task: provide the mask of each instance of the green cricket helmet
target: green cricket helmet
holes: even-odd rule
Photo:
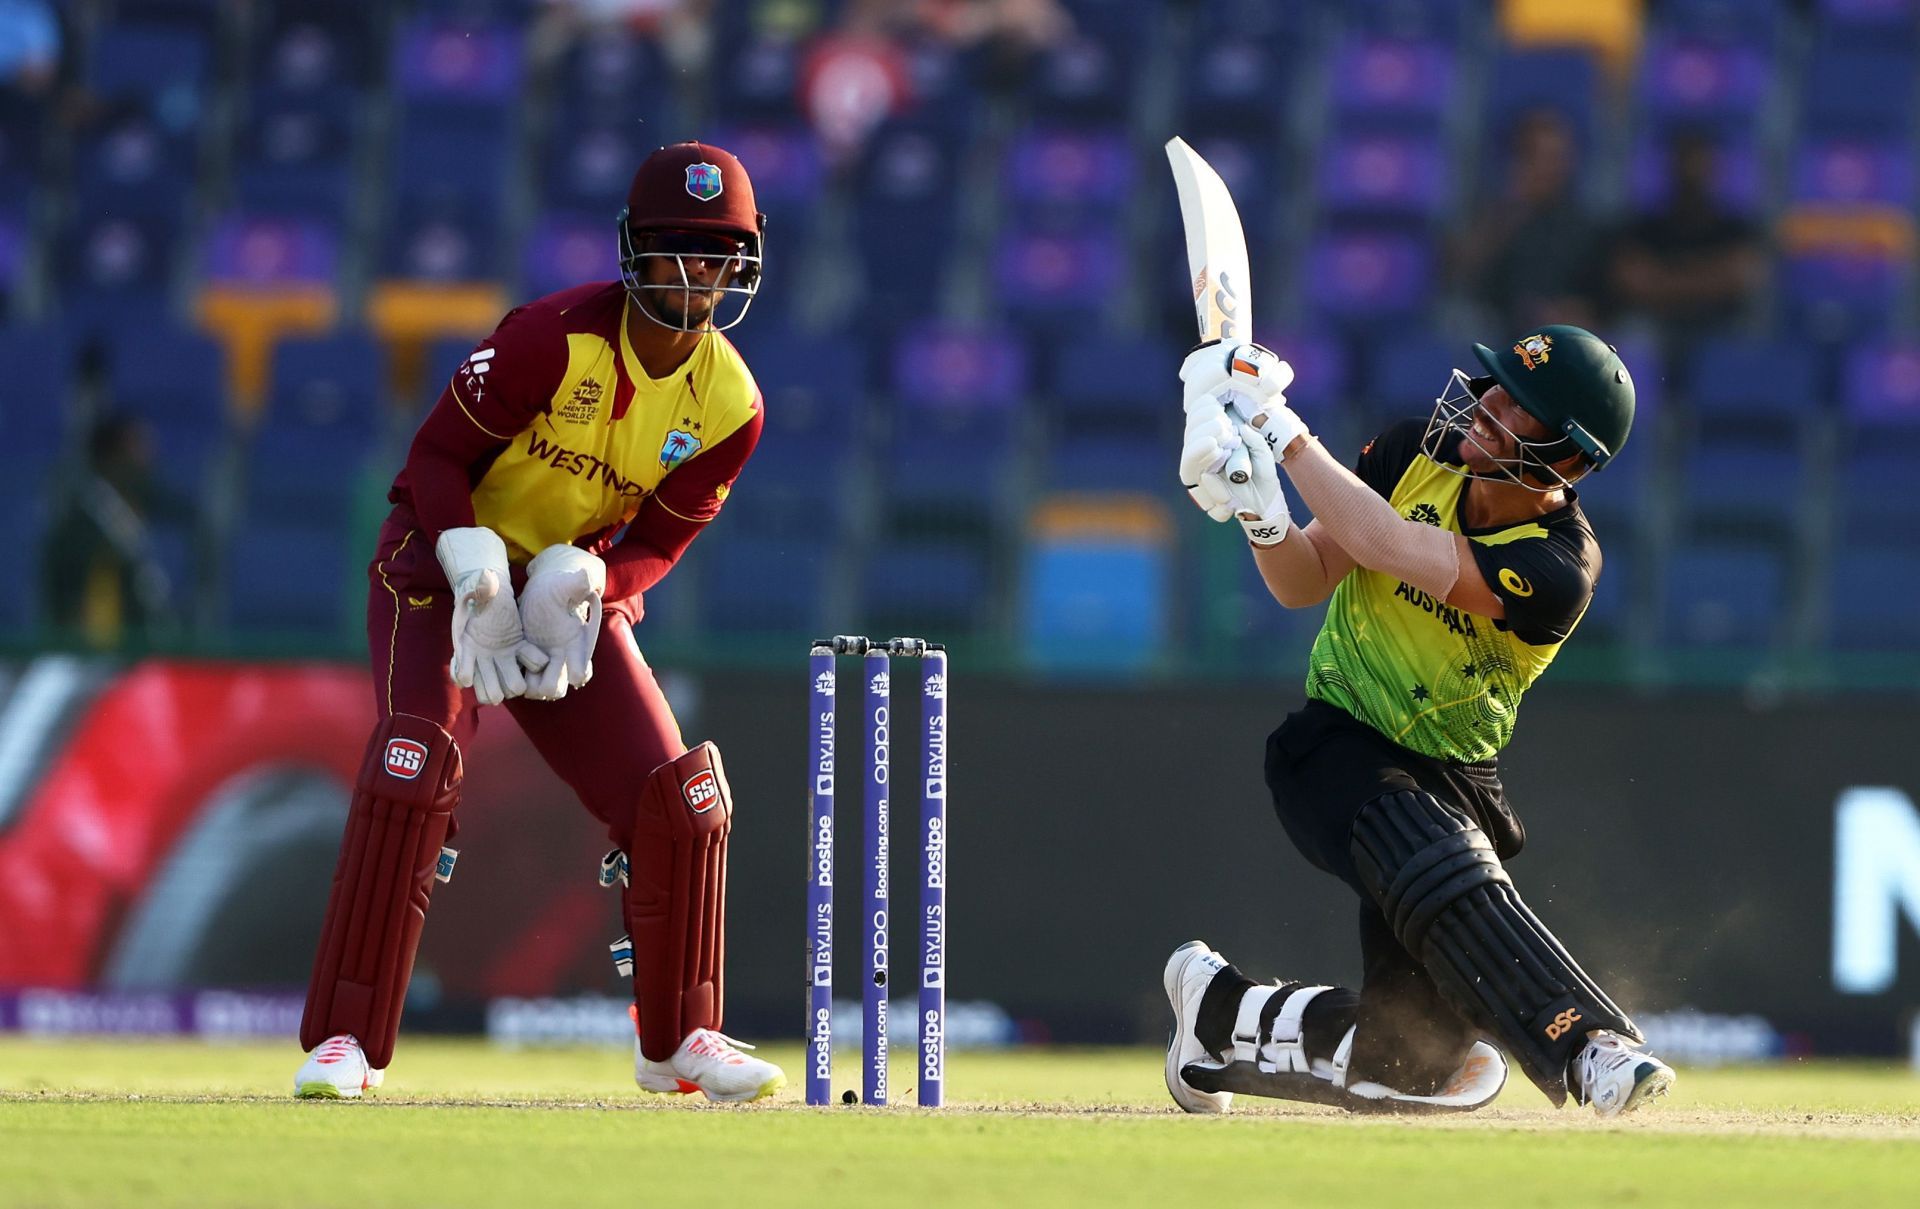
[[[1441,438],[1451,430],[1478,444],[1470,430],[1480,395],[1494,384],[1502,386],[1519,407],[1538,420],[1552,436],[1529,440],[1509,431],[1520,456],[1494,459],[1508,477],[1536,490],[1551,490],[1574,482],[1551,467],[1577,453],[1589,469],[1601,470],[1624,446],[1631,428],[1635,406],[1634,384],[1616,349],[1583,328],[1556,324],[1539,328],[1500,352],[1478,343],[1473,349],[1485,372],[1477,376],[1455,369],[1453,382],[1436,403],[1423,446],[1431,454],[1437,452]]]

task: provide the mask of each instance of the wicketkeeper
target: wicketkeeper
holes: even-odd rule
[[[1510,1057],[1557,1106],[1571,1096],[1610,1117],[1668,1092],[1675,1073],[1639,1047],[1642,1035],[1520,896],[1506,866],[1522,849],[1525,829],[1503,795],[1497,757],[1512,736],[1521,696],[1552,660],[1588,606],[1601,566],[1600,551],[1572,485],[1619,454],[1633,422],[1634,384],[1614,349],[1580,327],[1545,326],[1500,351],[1476,344],[1477,373],[1455,370],[1428,418],[1392,425],[1366,445],[1351,473],[1321,447],[1283,398],[1293,370],[1261,345],[1210,343],[1191,352],[1181,370],[1188,419],[1180,473],[1193,498],[1215,521],[1239,520],[1270,593],[1287,608],[1331,602],[1310,658],[1306,703],[1269,737],[1265,773],[1281,823],[1303,856],[1357,893],[1363,974],[1358,990],[1293,981],[1258,985],[1199,940],[1179,947],[1162,978],[1176,1019],[1164,1074],[1173,1099],[1190,1112],[1226,1112],[1236,1091],[1362,1109],[1397,1111],[1473,1110],[1499,1093]],[[1304,530],[1291,522],[1277,471],[1284,469],[1315,518]],[[1220,471],[1244,447],[1251,480],[1238,486]]]
[[[635,1078],[647,1092],[703,1092],[710,1100],[755,1100],[783,1086],[783,1073],[722,1034],[726,850],[733,808],[718,751],[708,742],[689,750],[635,638],[644,598],[719,511],[762,431],[762,398],[744,362],[721,332],[742,319],[760,283],[764,220],[739,160],[716,146],[687,142],[657,150],[638,169],[617,224],[619,279],[571,288],[512,310],[455,374],[414,438],[372,566],[368,626],[378,717],[353,796],[307,1000],[300,1041],[311,1054],[294,1079],[299,1097],[357,1097],[380,1082],[390,1059],[433,884],[450,876],[462,771],[460,746],[473,732],[476,706],[503,706],[618,846],[605,865],[624,875],[637,1023]]]

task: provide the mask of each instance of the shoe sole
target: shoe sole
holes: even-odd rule
[[[1634,1089],[1619,1111],[1623,1114],[1632,1112],[1651,1101],[1662,1098],[1669,1094],[1676,1080],[1674,1072],[1667,1068],[1655,1067],[1652,1071],[1637,1079]]]
[[[776,1093],[784,1087],[786,1082],[783,1072],[770,1078],[752,1091],[731,1095],[722,1095],[700,1089],[710,1101],[725,1103],[739,1103],[750,1102],[765,1098]]]
[[[332,1083],[323,1081],[296,1085],[295,1098],[336,1100],[360,1098],[360,1092],[348,1093]]]
[[[1163,972],[1163,987],[1174,1017],[1167,1044],[1164,1074],[1167,1089],[1178,1106],[1188,1113],[1203,1115],[1224,1113],[1231,1107],[1232,1093],[1201,1093],[1189,1087],[1181,1077],[1180,1043],[1187,1025],[1182,1019],[1178,991],[1188,964],[1199,955],[1212,952],[1204,942],[1196,940],[1185,943],[1173,952]],[[1188,1097],[1208,1097],[1190,1105]]]

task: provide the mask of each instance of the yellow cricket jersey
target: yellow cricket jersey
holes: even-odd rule
[[[500,534],[514,563],[522,563],[547,546],[608,532],[633,520],[643,501],[651,498],[683,521],[706,521],[718,510],[738,465],[722,478],[679,501],[661,493],[663,479],[677,470],[676,481],[690,484],[704,477],[691,469],[702,455],[757,417],[760,395],[745,362],[723,335],[708,331],[687,361],[663,379],[650,378],[634,354],[627,336],[627,296],[618,282],[608,282],[565,291],[516,309],[456,372],[449,390],[452,400],[482,435],[507,444],[477,469],[471,491],[475,522]]]
[[[1355,471],[1404,517],[1467,535],[1479,568],[1505,608],[1506,619],[1497,621],[1465,612],[1391,576],[1357,567],[1336,586],[1310,658],[1307,695],[1339,707],[1404,747],[1440,759],[1473,763],[1492,759],[1512,736],[1521,696],[1553,659],[1586,609],[1601,568],[1600,549],[1572,491],[1564,507],[1526,522],[1489,530],[1468,529],[1461,521],[1462,500],[1471,481],[1420,451],[1425,422],[1412,419],[1387,429],[1364,449]],[[1447,440],[1439,456],[1457,466],[1458,437]]]

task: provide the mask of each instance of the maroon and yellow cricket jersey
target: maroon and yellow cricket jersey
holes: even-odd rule
[[[618,281],[582,286],[534,301],[509,313],[458,369],[418,433],[390,497],[396,505],[394,520],[420,530],[428,550],[441,530],[478,524],[500,534],[516,567],[551,544],[572,543],[602,554],[609,564],[608,598],[622,599],[656,583],[706,522],[714,519],[758,439],[763,404],[754,380],[735,348],[719,333],[705,333],[688,360],[663,379],[649,378],[626,338],[627,295]]]

